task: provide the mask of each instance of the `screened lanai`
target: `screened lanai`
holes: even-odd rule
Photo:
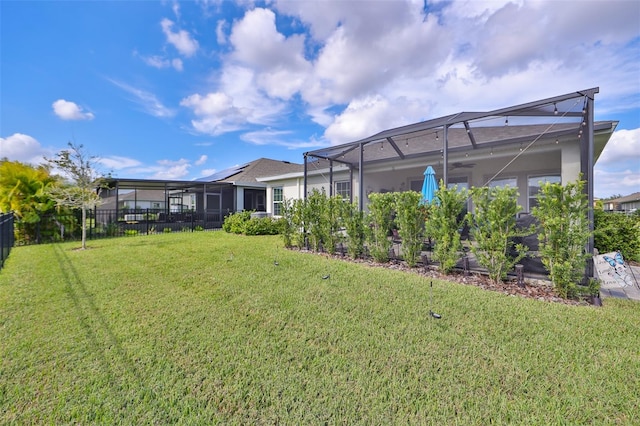
[[[233,185],[229,183],[217,183],[194,181],[130,179],[109,179],[101,194],[103,202],[96,210],[96,220],[99,225],[106,225],[116,223],[128,228],[143,231],[150,231],[145,227],[153,227],[157,229],[200,226],[204,229],[219,228],[227,212],[233,212],[235,203]]]
[[[488,186],[514,183],[520,189],[523,213],[527,213],[535,204],[536,179],[566,182],[576,180],[580,175],[586,182],[586,189],[589,205],[593,207],[593,166],[615,129],[617,121],[594,121],[594,99],[600,88],[592,88],[527,103],[485,112],[462,112],[384,131],[360,140],[310,151],[304,154],[304,196],[320,172],[328,182],[329,194],[333,195],[336,176],[347,181],[354,192],[349,195],[357,198],[360,209],[364,209],[368,193],[412,189],[426,167],[433,166],[436,171],[437,179],[447,185],[460,183],[469,186]],[[593,227],[593,210],[588,210],[589,222]],[[593,240],[588,249],[593,251]]]
[[[596,133],[611,133],[617,124],[611,121],[594,123],[594,97],[600,88],[592,88],[546,99],[486,112],[463,112],[383,131],[372,136],[345,144],[318,149],[304,153],[305,175],[309,168],[310,163],[325,160],[331,174],[334,165],[342,165],[357,172],[360,181],[358,197],[361,207],[364,199],[364,172],[369,167],[400,160],[409,160],[432,157],[442,165],[441,179],[447,184],[451,169],[465,166],[464,162],[474,160],[487,155],[491,156],[503,151],[517,148],[517,152],[511,156],[513,160],[545,145],[578,142],[580,147],[581,171],[589,184],[589,195],[591,202],[593,197],[593,165],[609,138],[599,138],[596,144],[594,137]]]

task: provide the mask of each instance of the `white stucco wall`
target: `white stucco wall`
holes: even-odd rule
[[[485,151],[484,156],[477,154],[475,160],[472,155],[465,157],[451,158],[448,172],[449,182],[466,178],[469,187],[476,186],[485,186],[491,179],[512,177],[516,179],[519,195],[518,202],[523,211],[529,211],[528,190],[528,181],[530,177],[550,175],[561,175],[563,183],[574,180],[578,177],[580,169],[579,149],[577,144],[564,143],[559,145],[549,145],[530,150],[519,156],[519,147],[515,146],[510,150],[496,151],[492,154]],[[365,210],[367,193],[386,191],[392,192],[410,190],[411,181],[422,181],[425,168],[429,165],[434,167],[438,181],[443,177],[443,169],[440,157],[426,158],[391,162],[365,168],[364,183]],[[301,173],[298,177],[267,181],[267,212],[273,212],[272,188],[282,186],[285,199],[298,199],[303,198],[304,179]],[[326,168],[309,174],[307,186],[309,191],[316,189],[329,193],[329,174]],[[359,194],[358,172],[354,169],[352,187],[352,194],[355,201]],[[349,180],[349,171],[334,171],[333,182]],[[453,168],[451,164],[458,161],[464,164],[474,164],[469,168],[465,167]]]

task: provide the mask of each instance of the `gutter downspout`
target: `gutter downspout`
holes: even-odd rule
[[[364,145],[361,143],[359,147],[359,201],[359,210],[363,212],[364,200],[364,188],[363,175],[364,149]]]

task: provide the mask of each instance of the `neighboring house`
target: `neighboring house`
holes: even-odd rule
[[[302,164],[291,163],[287,161],[281,161],[264,158],[260,158],[249,163],[223,170],[207,177],[196,179],[197,182],[213,182],[222,184],[226,183],[232,185],[234,192],[234,201],[233,211],[254,210],[252,211],[267,212],[267,207],[266,184],[258,180],[260,178],[294,172],[300,172],[304,169]]]
[[[632,213],[640,209],[640,191],[632,194],[622,197],[611,200],[606,201],[602,204],[605,211],[614,211],[619,212]]]
[[[464,112],[381,132],[368,138],[341,145],[328,147],[305,153],[304,171],[266,177],[257,180],[267,184],[268,212],[278,216],[283,200],[302,198],[313,189],[323,190],[329,195],[337,194],[359,203],[361,209],[366,209],[367,197],[371,192],[389,192],[409,190],[421,191],[424,169],[430,165],[435,168],[437,179],[460,188],[509,185],[518,188],[521,212],[528,213],[535,205],[541,182],[558,182],[563,184],[577,180],[581,175],[587,182],[587,189],[593,202],[593,166],[617,126],[617,121],[593,122],[593,98],[598,89],[590,89],[539,101],[488,112]]]
[[[257,176],[269,176],[273,174],[281,174],[302,170],[303,166],[285,161],[261,158],[248,163],[223,170],[212,175],[192,181],[131,179],[111,179],[107,182],[109,189],[102,191],[102,196],[105,202],[97,209],[98,221],[102,223],[112,223],[115,217],[119,221],[126,221],[130,217],[138,221],[156,217],[158,221],[175,222],[187,222],[208,228],[220,227],[225,216],[230,213],[246,210],[266,211],[266,184],[258,181]],[[147,216],[148,210],[153,210],[154,216]]]
[[[164,209],[166,205],[166,199],[164,191],[160,190],[140,190],[132,189],[121,192],[116,200],[115,193],[112,192],[103,197],[103,201],[99,208],[104,209],[116,209],[116,201],[118,204],[117,209]]]

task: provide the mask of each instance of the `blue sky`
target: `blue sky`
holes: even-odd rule
[[[603,197],[640,191],[640,4],[636,1],[478,1],[387,0],[319,1],[201,1],[182,2],[162,1],[0,1],[0,156],[34,164],[66,147],[68,141],[84,145],[88,152],[101,158],[102,171],[129,178],[193,179],[262,157],[301,162],[303,151],[354,140],[394,127],[461,111],[490,110],[598,86],[595,119],[621,122],[596,166],[595,196]]]

